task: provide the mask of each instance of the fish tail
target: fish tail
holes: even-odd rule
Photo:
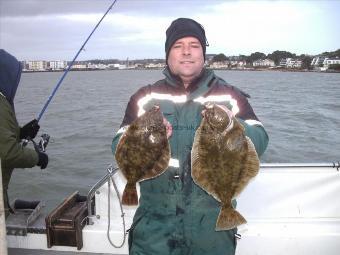
[[[138,198],[136,186],[135,184],[131,184],[127,183],[125,187],[122,198],[122,204],[125,205],[138,205]]]
[[[243,216],[237,211],[234,208],[230,207],[225,208],[223,206],[219,214],[216,225],[216,231],[229,230],[234,228],[247,222]]]

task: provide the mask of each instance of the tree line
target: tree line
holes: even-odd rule
[[[306,69],[310,69],[311,67],[311,63],[314,56],[304,54],[300,55],[286,51],[281,51],[277,50],[267,55],[261,52],[257,52],[253,53],[248,56],[244,55],[239,55],[236,60],[235,57],[228,57],[226,56],[222,53],[216,55],[212,58],[211,62],[221,62],[233,60],[245,61],[248,63],[252,63],[257,60],[262,59],[270,59],[274,61],[275,65],[279,65],[281,59],[291,58],[300,59],[302,62],[302,68]],[[337,50],[332,52],[325,52],[321,54],[317,55],[320,56],[324,56],[330,58],[340,58],[340,49]]]

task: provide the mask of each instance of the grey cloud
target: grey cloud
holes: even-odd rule
[[[114,0],[0,0],[0,11],[2,17],[25,16],[34,16],[41,15],[60,14],[99,13],[104,13],[113,1]],[[207,6],[219,1],[187,0],[143,0],[145,1],[137,0],[118,0],[112,10],[114,12],[138,14],[151,14],[155,16],[163,16],[169,13],[175,13],[179,16],[185,16],[196,11],[202,10]]]
[[[112,2],[108,0],[50,0],[1,0],[0,4],[2,17],[23,16],[21,17],[30,16],[58,14],[85,13],[101,13],[106,10],[109,5]]]

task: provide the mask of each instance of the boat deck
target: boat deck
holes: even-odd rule
[[[237,210],[247,219],[248,223],[238,228],[242,238],[238,241],[236,255],[252,255],[256,254],[267,255],[303,254],[316,255],[338,255],[340,248],[340,205],[339,201],[340,185],[340,171],[333,167],[314,166],[295,167],[282,165],[261,167],[259,175],[250,183],[237,200],[238,201]],[[96,203],[96,214],[92,219],[94,225],[86,225],[83,230],[83,248],[78,251],[76,247],[54,246],[48,250],[45,234],[30,233],[26,236],[18,236],[8,235],[7,240],[9,248],[21,248],[25,249],[10,249],[10,255],[33,255],[45,254],[49,255],[64,254],[107,254],[124,255],[128,254],[127,241],[123,247],[118,249],[111,246],[107,238],[108,216],[108,186],[105,182],[96,193],[95,197]],[[121,243],[123,236],[123,229],[120,208],[116,195],[111,184],[110,211],[110,219],[111,225],[110,236],[115,244]],[[136,207],[124,207],[126,229],[130,227]],[[125,181],[118,172],[114,177],[120,191],[125,187]],[[31,251],[26,249],[35,249]]]

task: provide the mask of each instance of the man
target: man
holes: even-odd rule
[[[120,130],[114,138],[112,144],[112,151],[114,152],[121,134],[132,121],[156,104],[158,104],[163,114],[172,127],[172,133],[169,139],[171,147],[171,157],[168,169],[161,175],[156,178],[140,182],[141,195],[138,207],[129,234],[129,246],[130,254],[143,254],[147,255],[166,254],[223,255],[235,253],[236,244],[235,239],[236,229],[228,231],[215,231],[216,220],[220,209],[219,204],[216,200],[193,182],[191,175],[191,151],[195,132],[201,121],[201,113],[206,102],[215,102],[228,107],[236,116],[244,126],[246,134],[253,142],[259,155],[263,154],[267,146],[268,137],[262,125],[257,118],[247,100],[248,95],[228,84],[223,80],[215,75],[213,71],[204,68],[206,45],[205,31],[201,25],[192,19],[180,18],[172,22],[167,30],[165,46],[167,66],[164,71],[165,79],[140,89],[130,98]]]
[[[0,153],[2,173],[5,214],[7,217],[11,211],[9,204],[7,192],[12,172],[14,168],[30,168],[37,165],[44,169],[48,163],[48,157],[45,153],[24,147],[20,143],[21,139],[27,139],[35,137],[40,127],[39,126],[37,120],[33,120],[20,128],[17,121],[14,108],[14,99],[21,75],[21,66],[17,59],[2,49],[0,49]]]

